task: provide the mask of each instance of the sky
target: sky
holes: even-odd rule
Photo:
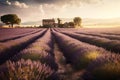
[[[81,17],[82,18],[99,18],[103,19],[110,18],[120,18],[120,0],[0,0],[0,16],[4,15],[5,14],[16,14],[21,18],[22,22],[34,21],[38,21],[44,18],[73,18],[77,16]]]

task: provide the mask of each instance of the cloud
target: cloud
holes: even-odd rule
[[[8,5],[15,6],[21,8],[30,8],[28,7],[35,5],[33,6],[45,5],[46,4],[51,5],[60,6],[60,7],[68,5],[73,6],[80,6],[82,4],[91,4],[100,2],[102,0],[0,0],[0,6],[2,4],[3,5],[10,6]]]
[[[43,5],[40,5],[39,8],[40,12],[44,17],[45,13],[45,12],[43,8]]]
[[[81,0],[81,2],[89,4],[92,4],[101,2],[103,0]]]
[[[73,4],[74,5],[80,3],[84,3],[82,2],[87,3],[91,3],[101,1],[99,0],[28,0],[30,1],[39,3],[48,4],[55,4],[59,3],[66,4]]]
[[[72,6],[73,7],[77,8],[81,6],[81,4],[85,4],[89,5],[90,4],[97,3],[101,0],[0,0],[0,16],[4,14],[14,13],[15,14],[20,15],[20,16],[22,19],[22,21],[33,20],[31,19],[38,20],[44,18],[50,18],[57,17],[61,16],[65,14],[64,12],[66,11],[66,12],[70,10]],[[71,14],[72,14],[72,12],[68,13]]]
[[[13,7],[24,8],[28,8],[30,6],[26,4],[27,3],[22,2],[15,0],[17,1],[11,0],[1,0],[0,3],[0,7],[3,7],[1,6],[6,7],[12,8]]]
[[[11,5],[11,4],[12,3],[7,0],[6,3],[6,4]]]
[[[11,4],[13,5],[20,8],[29,8],[29,6],[28,5],[24,3],[20,3],[19,1],[16,1]]]
[[[9,0],[10,2],[17,1],[21,3],[33,4],[37,5],[35,4],[53,4],[60,5],[64,5],[68,4],[69,6],[69,4],[73,5],[73,6],[82,4],[83,3],[89,3],[87,4],[95,3],[100,1],[102,0]],[[2,0],[2,1],[3,1],[4,0]]]

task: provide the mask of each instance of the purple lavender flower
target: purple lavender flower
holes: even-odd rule
[[[51,67],[44,65],[46,64],[42,64],[38,61],[34,61],[28,60],[25,61],[24,59],[22,59],[17,62],[15,62],[7,61],[6,66],[6,70],[2,70],[0,73],[0,79],[3,80],[59,80],[59,78],[56,72],[50,68]]]

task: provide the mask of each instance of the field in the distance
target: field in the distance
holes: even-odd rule
[[[100,29],[98,28],[94,29],[90,28],[83,28],[79,29],[69,28],[12,28],[1,28],[0,31],[0,80],[120,80],[120,32],[120,28],[104,28]]]

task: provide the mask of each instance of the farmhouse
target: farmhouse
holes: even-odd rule
[[[54,27],[55,25],[55,20],[53,19],[43,19],[42,22],[43,26],[46,27]]]

